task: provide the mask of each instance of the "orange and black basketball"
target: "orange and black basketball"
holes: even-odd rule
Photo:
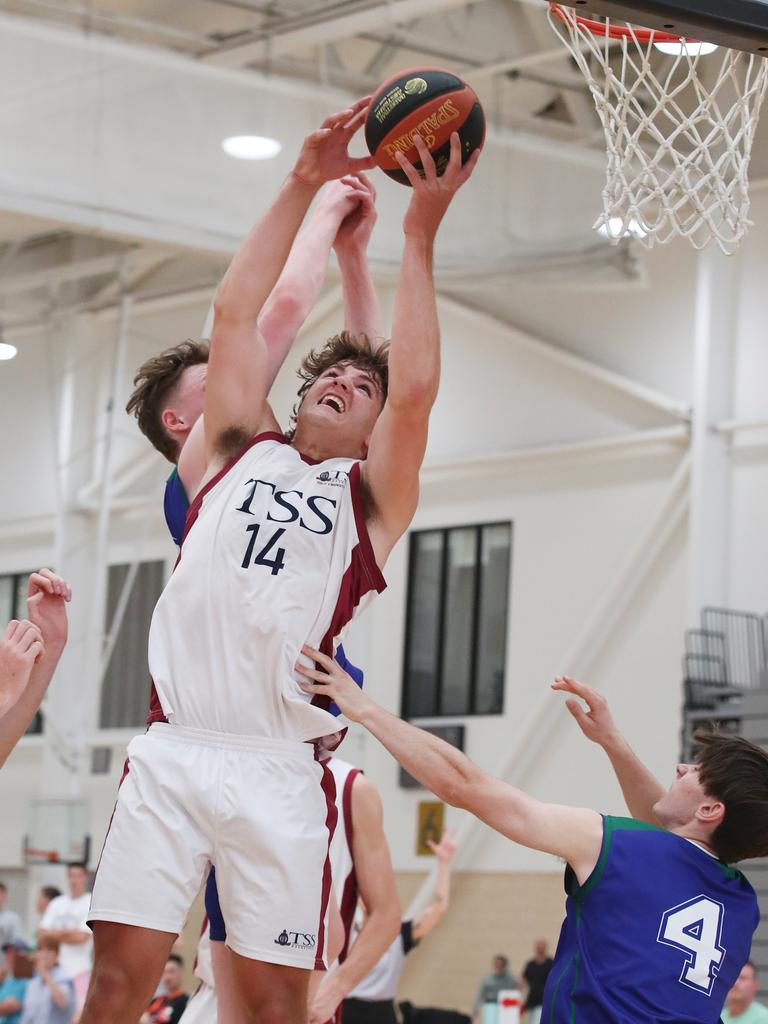
[[[395,158],[399,150],[421,171],[421,165],[411,137],[417,133],[423,138],[435,161],[438,175],[443,174],[450,155],[450,136],[455,130],[460,136],[463,164],[483,142],[485,135],[485,117],[475,92],[455,74],[440,68],[422,68],[402,71],[386,81],[373,96],[366,121],[365,134],[367,145],[378,166],[393,179],[408,186],[408,180]]]

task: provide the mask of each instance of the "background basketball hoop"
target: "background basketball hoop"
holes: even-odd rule
[[[614,242],[630,233],[648,248],[681,234],[699,250],[714,238],[726,254],[734,252],[750,225],[748,171],[755,129],[768,82],[768,63],[761,54],[768,51],[768,33],[763,47],[755,46],[751,52],[728,47],[708,58],[698,40],[657,28],[643,28],[608,16],[603,19],[585,18],[561,3],[550,3],[549,20],[587,80],[604,132],[608,158],[602,213],[594,226]],[[659,53],[654,46],[659,43],[672,52]]]

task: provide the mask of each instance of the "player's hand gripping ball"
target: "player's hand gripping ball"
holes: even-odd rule
[[[371,101],[366,121],[365,136],[369,150],[377,164],[388,176],[405,185],[410,183],[397,162],[396,154],[399,150],[421,172],[421,163],[413,141],[414,133],[422,136],[435,162],[438,176],[445,170],[450,156],[450,135],[457,131],[461,140],[462,163],[466,162],[474,150],[482,146],[485,136],[485,119],[483,110],[474,91],[456,75],[446,70],[434,68],[405,70],[389,79],[377,90]]]

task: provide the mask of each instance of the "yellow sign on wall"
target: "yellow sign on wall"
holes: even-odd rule
[[[418,817],[416,841],[416,853],[420,856],[427,855],[432,856],[434,855],[427,844],[428,839],[439,844],[444,826],[445,805],[438,801],[421,801],[418,805]]]

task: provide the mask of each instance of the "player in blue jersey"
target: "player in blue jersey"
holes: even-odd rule
[[[272,354],[274,375],[316,302],[324,285],[331,248],[335,251],[341,272],[346,329],[375,338],[383,337],[383,320],[367,262],[367,248],[376,219],[375,190],[369,179],[363,174],[327,184],[312,218],[295,243],[285,267],[259,319],[259,327]],[[163,512],[174,543],[180,545],[190,501],[197,491],[206,466],[202,418],[208,355],[207,343],[188,340],[144,362],[134,377],[135,388],[126,406],[128,413],[135,415],[143,433],[160,453],[175,465],[166,483]],[[232,973],[227,961],[226,928],[219,901],[213,866],[206,885],[205,897],[214,972],[220,980],[217,986],[220,995],[219,1024],[237,1024],[237,1008],[228,981]],[[362,686],[364,672],[351,663],[340,644],[335,654],[339,664]]]
[[[567,676],[557,679],[553,688],[573,694],[567,705],[586,735],[603,746],[613,765],[634,818],[604,817],[593,810],[546,804],[489,775],[452,746],[386,712],[365,695],[332,660],[306,647],[303,653],[320,665],[313,670],[297,664],[297,670],[311,681],[304,689],[334,698],[348,719],[359,722],[381,741],[405,769],[447,803],[467,809],[512,841],[566,859],[566,918],[545,995],[541,1021],[554,1024],[717,1024],[728,992],[747,960],[760,915],[754,890],[733,864],[743,859],[768,855],[768,753],[741,738],[714,733],[701,736],[698,762],[678,765],[673,783],[666,791],[642,764],[615,727],[603,697]],[[574,697],[585,700],[587,712]]]

